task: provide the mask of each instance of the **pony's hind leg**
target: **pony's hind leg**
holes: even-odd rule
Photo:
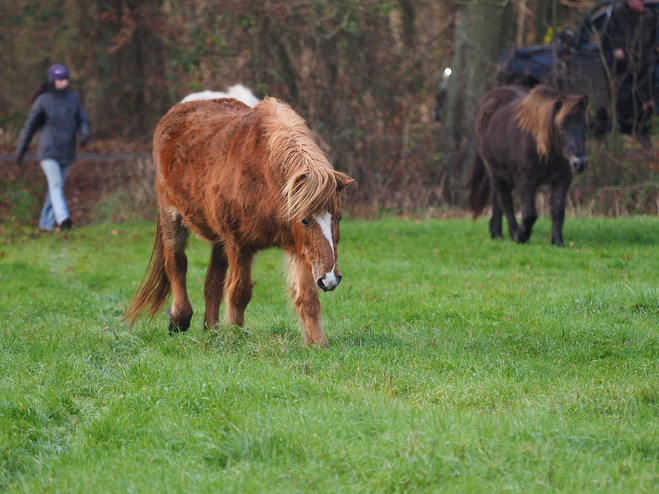
[[[245,310],[252,297],[253,287],[253,283],[251,277],[251,268],[254,255],[251,251],[241,251],[237,249],[227,249],[229,265],[229,274],[227,288],[226,306],[225,319],[228,324],[235,324],[241,327],[244,323],[244,316]]]
[[[297,311],[301,327],[303,331],[304,341],[307,345],[317,344],[322,347],[327,346],[327,340],[323,332],[321,324],[321,307],[318,295],[317,287],[310,267],[304,258],[292,253],[287,253],[287,259],[289,267],[290,287],[293,303]]]
[[[523,184],[520,188],[523,194],[523,206],[521,224],[518,230],[516,240],[521,243],[524,243],[528,241],[531,235],[533,227],[538,217],[535,204],[536,186],[532,184]]]
[[[515,217],[514,206],[512,195],[512,186],[506,182],[500,179],[495,179],[495,200],[497,200],[501,209],[505,215],[508,225],[508,229],[511,240],[515,240],[517,238],[518,224]]]
[[[188,331],[193,313],[192,307],[189,301],[186,287],[187,257],[185,253],[189,232],[182,222],[182,218],[178,210],[165,211],[160,214],[163,226],[164,253],[165,259],[165,269],[167,276],[170,281],[173,295],[172,307],[169,313],[170,317],[169,329],[170,333]]]
[[[489,227],[492,239],[503,238],[502,227],[502,211],[497,197],[495,196],[492,202],[492,215],[489,223]]]
[[[210,329],[218,323],[219,319],[219,310],[223,295],[224,287],[228,265],[228,260],[224,244],[220,243],[214,243],[211,247],[211,253],[210,260],[205,281],[204,292],[206,304],[205,315],[204,320],[206,329]]]

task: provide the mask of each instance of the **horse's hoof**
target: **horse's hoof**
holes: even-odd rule
[[[170,320],[168,330],[169,328],[169,334],[172,335],[175,333],[186,332],[189,328],[191,324],[192,313],[191,312],[187,318],[185,314],[182,316],[180,313],[178,321],[174,320],[171,309],[167,309],[166,312]]]
[[[523,233],[518,232],[515,236],[514,239],[517,243],[526,243],[529,241],[530,237],[530,236]]]
[[[321,349],[325,349],[328,347],[328,343],[327,339],[323,337],[322,339],[317,339],[312,341],[305,338],[305,346],[308,347],[316,347]]]
[[[186,332],[189,328],[190,327],[190,323],[184,324],[178,324],[170,321],[169,326],[169,332],[170,336],[176,333],[182,332]]]
[[[190,325],[190,320],[186,321],[182,321],[178,322],[178,323],[170,319],[169,326],[169,334],[172,335],[175,333],[185,332],[189,329]]]
[[[204,321],[204,331],[217,331],[217,330],[219,326],[219,321],[212,322],[208,321]]]

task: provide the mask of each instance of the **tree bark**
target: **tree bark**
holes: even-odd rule
[[[547,33],[547,12],[549,3],[549,0],[537,0],[536,10],[535,15],[535,43],[540,44],[542,43]]]
[[[454,53],[450,67],[452,71],[449,83],[446,105],[442,127],[442,148],[444,172],[447,176],[448,201],[456,205],[464,201],[463,187],[475,155],[474,139],[472,129],[474,111],[482,95],[494,85],[496,69],[503,49],[509,47],[514,40],[514,16],[512,3],[506,0],[485,3],[477,0],[472,0],[458,12],[454,45]]]

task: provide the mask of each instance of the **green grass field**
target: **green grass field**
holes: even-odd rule
[[[329,349],[305,348],[287,299],[281,251],[271,250],[259,255],[254,268],[255,291],[243,328],[229,327],[214,333],[202,331],[204,278],[209,248],[194,238],[189,249],[189,292],[196,313],[189,333],[169,337],[165,314],[128,330],[119,319],[146,268],[155,227],[147,222],[108,223],[0,246],[0,491],[9,492],[491,492],[655,492],[659,491],[659,220],[655,216],[623,219],[567,219],[564,250],[549,245],[550,221],[540,220],[528,245],[489,240],[486,220],[344,220],[338,258],[344,281],[334,293],[320,294]]]

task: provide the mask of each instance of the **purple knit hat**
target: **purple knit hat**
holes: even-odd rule
[[[69,79],[69,74],[68,69],[62,65],[58,64],[53,64],[48,70],[48,79],[49,83],[53,83],[55,80],[62,79]]]

